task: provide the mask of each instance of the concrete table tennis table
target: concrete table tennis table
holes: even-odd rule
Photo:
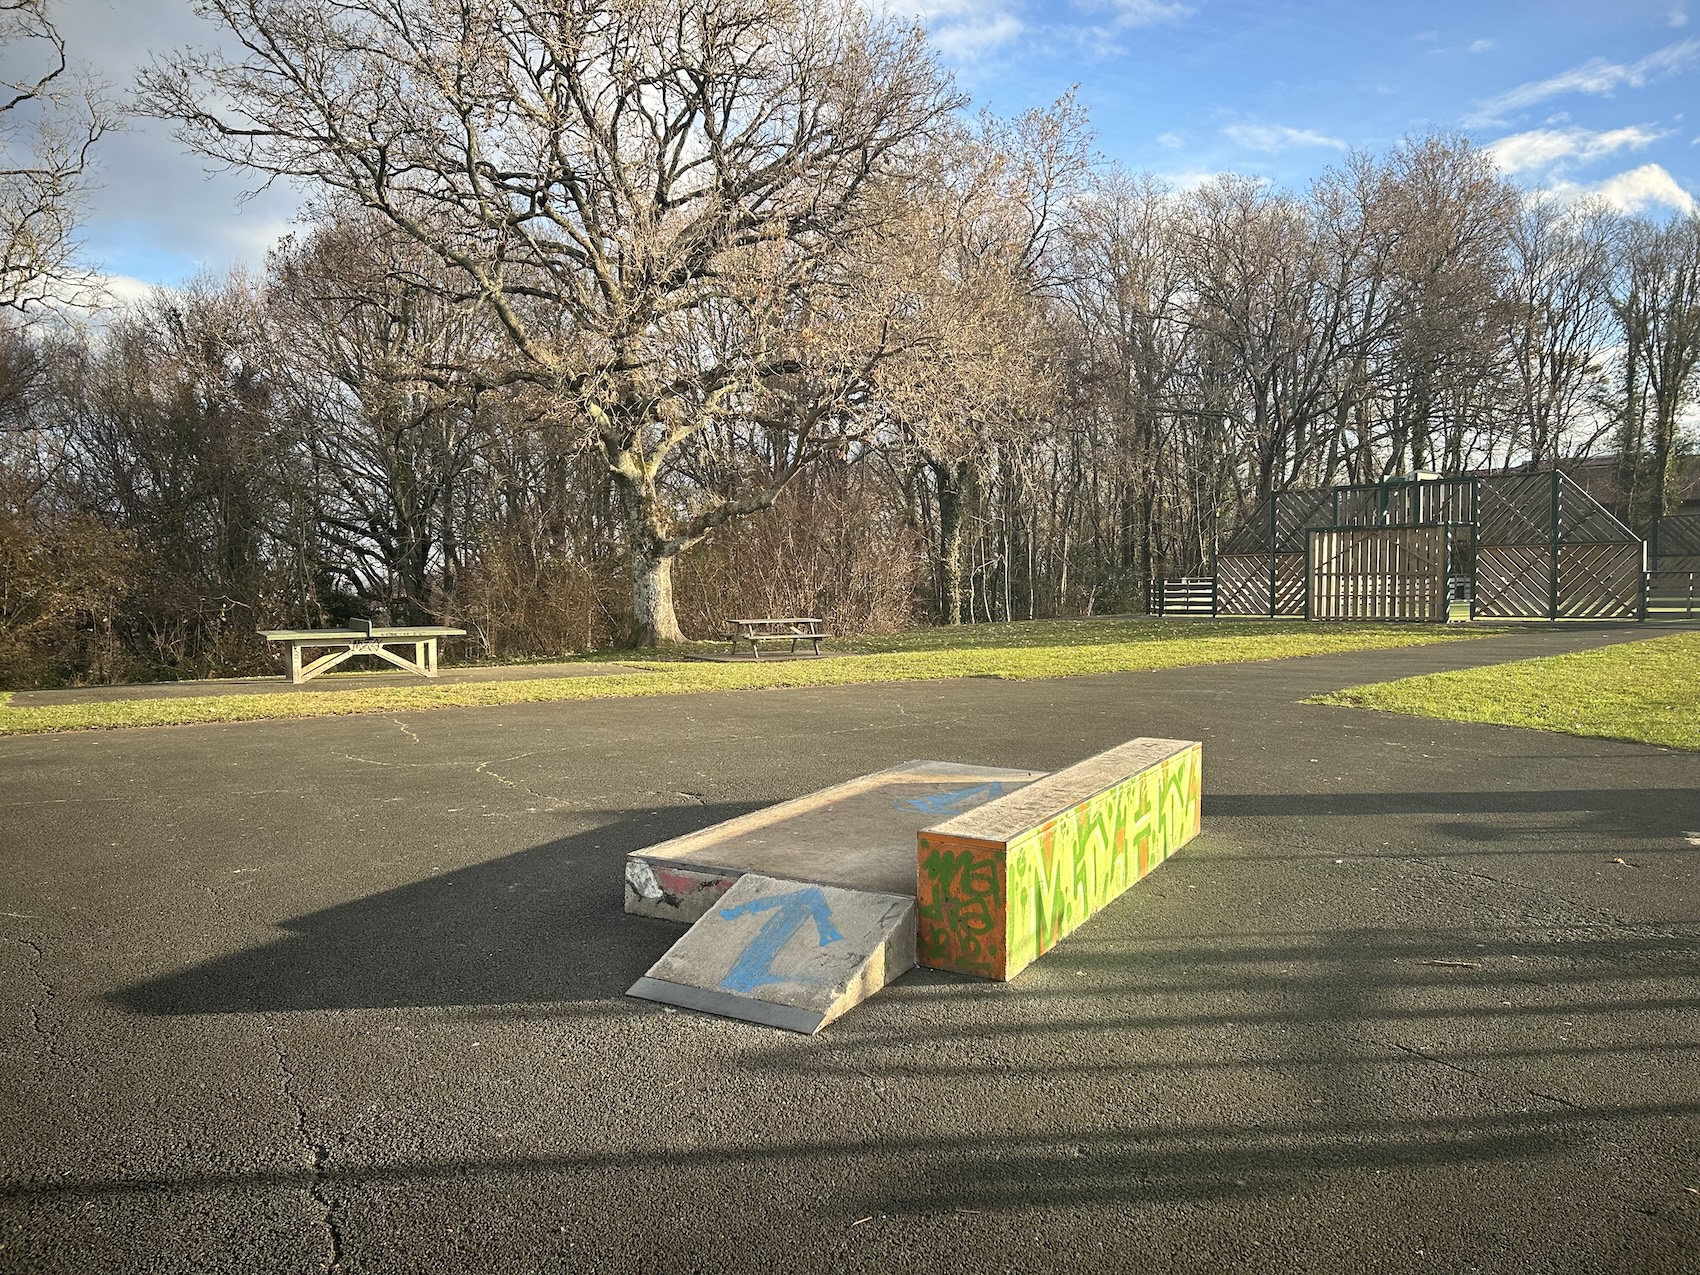
[[[405,671],[429,678],[437,676],[437,646],[439,638],[464,635],[464,629],[439,626],[375,626],[366,620],[352,620],[347,628],[306,630],[258,630],[268,642],[287,644],[290,681],[299,685],[341,664],[356,655],[374,655]],[[328,649],[326,653],[304,665],[302,651],[309,649]],[[388,648],[410,645],[415,649],[412,661]]]

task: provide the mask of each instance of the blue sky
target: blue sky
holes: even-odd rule
[[[1661,215],[1693,209],[1700,181],[1700,0],[1424,0],[1080,0],[1047,4],[1020,0],[867,0],[925,21],[945,63],[976,102],[1004,115],[1051,102],[1074,85],[1090,110],[1104,156],[1184,186],[1223,171],[1245,172],[1298,188],[1354,147],[1382,154],[1409,133],[1455,130],[1490,148],[1516,181],[1569,196],[1595,192],[1626,209]],[[178,284],[200,271],[261,264],[266,247],[289,228],[296,197],[280,189],[239,204],[245,182],[229,173],[210,177],[157,125],[145,122],[108,140],[85,236],[89,254],[125,296],[145,283]],[[56,13],[74,52],[116,85],[127,86],[148,49],[213,40],[186,0],[56,0]]]
[[[1691,23],[1686,0],[1495,0],[1380,3],[1371,0],[1104,0],[1064,5],[1002,0],[934,0],[921,8],[964,87],[1000,114],[1044,102],[1076,81],[1097,126],[1101,151],[1130,167],[1162,173],[1183,184],[1214,172],[1239,170],[1298,187],[1355,147],[1382,154],[1407,134],[1436,130],[1461,131],[1494,151],[1517,181],[1572,193],[1586,189],[1657,212],[1689,207],[1700,188],[1700,115],[1691,111],[1700,82],[1700,19]]]

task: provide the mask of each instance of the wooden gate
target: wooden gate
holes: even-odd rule
[[[1448,570],[1447,526],[1319,528],[1309,531],[1307,560],[1308,616],[1313,619],[1444,621],[1446,617],[1446,590]]]

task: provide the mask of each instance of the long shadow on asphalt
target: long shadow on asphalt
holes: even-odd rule
[[[601,1001],[621,995],[683,931],[669,922],[626,916],[622,910],[625,853],[746,812],[750,804],[729,804],[654,812],[612,812],[610,823],[503,857],[282,922],[290,937],[126,988],[110,997],[117,1004],[144,1015],[164,1015]]]
[[[1045,1205],[1085,1206],[1132,1199],[1193,1201],[1309,1189],[1319,1170],[1426,1168],[1505,1161],[1535,1162],[1588,1144],[1606,1119],[1623,1133],[1700,1113],[1692,1101],[1410,1118],[1270,1120],[1259,1124],[1192,1122],[1167,1128],[1072,1131],[1053,1136],[928,1133],[871,1142],[851,1136],[754,1147],[671,1148],[531,1157],[465,1158],[446,1163],[363,1164],[353,1171],[294,1169],[58,1181],[7,1189],[9,1198],[75,1199],[163,1190],[222,1190],[233,1186],[313,1188],[405,1182],[463,1182],[478,1177],[509,1191],[528,1179],[540,1179],[558,1202],[562,1175],[575,1179],[578,1206],[618,1208],[633,1174],[654,1175],[684,1199],[731,1181],[769,1180],[776,1165],[797,1160],[819,1174],[848,1173],[872,1161],[924,1170],[925,1187],[883,1181],[903,1174],[869,1175],[869,1186],[847,1193],[848,1210],[930,1214]]]
[[[1674,817],[1693,818],[1695,795],[1692,789],[1639,787],[1610,790],[1560,790],[1449,791],[1205,794],[1203,812],[1206,819],[1217,816],[1359,816],[1367,814],[1529,814],[1565,811],[1612,815],[1641,840],[1646,836],[1636,828],[1646,823],[1649,814],[1668,807]]]
[[[151,1015],[607,1002],[619,997],[683,931],[670,923],[626,916],[621,909],[625,852],[747,812],[751,804],[727,804],[652,812],[610,812],[609,823],[520,852],[282,922],[287,938],[119,990],[110,999],[129,1010]],[[1524,814],[1565,809],[1645,814],[1647,808],[1692,801],[1692,793],[1669,789],[1631,791],[1275,794],[1206,796],[1206,816],[1349,816],[1370,813]],[[1444,826],[1449,840],[1478,843],[1517,839],[1515,830],[1466,821]],[[1335,939],[1386,947],[1391,936],[1380,934]],[[1431,956],[1446,955],[1448,939],[1435,934]],[[1190,960],[1185,951],[1170,951],[1172,960]],[[1603,817],[1605,827],[1620,827],[1622,821]],[[1209,950],[1191,954],[1209,965]]]

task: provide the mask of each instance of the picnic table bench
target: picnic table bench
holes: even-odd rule
[[[754,619],[730,619],[726,621],[727,635],[732,644],[732,655],[738,653],[740,643],[747,644],[754,657],[760,659],[762,642],[790,641],[790,653],[796,653],[798,642],[809,642],[814,656],[821,656],[820,642],[825,636],[822,619],[815,617],[775,617]]]
[[[297,686],[335,667],[356,655],[374,655],[406,671],[430,678],[437,675],[438,638],[464,635],[465,629],[439,626],[376,626],[365,620],[350,620],[346,628],[306,630],[257,630],[266,641],[287,644],[290,681]],[[327,653],[303,665],[302,651],[309,648],[330,648]],[[410,645],[415,649],[412,661],[388,648]]]

